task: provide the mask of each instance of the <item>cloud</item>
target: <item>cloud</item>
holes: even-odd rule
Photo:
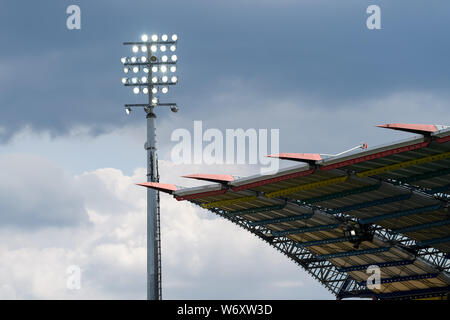
[[[51,136],[68,135],[74,126],[89,126],[93,136],[125,126],[126,120],[138,124],[138,118],[124,119],[123,103],[142,103],[142,97],[132,95],[129,89],[122,86],[119,80],[123,75],[119,58],[131,52],[120,43],[137,39],[142,32],[179,32],[179,83],[166,98],[168,102],[179,102],[182,114],[203,115],[217,115],[221,112],[219,104],[211,104],[211,93],[220,89],[235,93],[228,83],[238,78],[244,88],[253,92],[244,107],[254,114],[258,113],[260,100],[292,99],[307,94],[331,110],[338,105],[394,94],[400,91],[427,92],[448,97],[449,79],[446,72],[450,63],[443,52],[448,52],[449,43],[435,38],[445,38],[450,4],[446,2],[431,7],[422,1],[381,2],[383,30],[370,31],[365,27],[366,9],[371,1],[285,1],[281,4],[267,3],[255,6],[253,1],[230,1],[225,3],[197,1],[170,3],[166,1],[143,1],[133,0],[133,10],[127,10],[129,3],[105,1],[78,1],[82,11],[82,29],[78,31],[67,31],[65,9],[71,2],[30,3],[24,6],[19,2],[5,3],[0,26],[0,35],[8,44],[0,54],[0,74],[2,115],[0,126],[6,128],[0,136],[0,142],[5,143],[26,125],[39,132],[50,132]],[[149,11],[172,12],[170,21],[163,15],[153,17],[152,25],[159,25],[159,30],[152,29],[148,22]],[[243,107],[228,100],[225,108],[231,115]],[[170,119],[166,112],[160,112],[160,118]],[[29,25],[40,25],[30,30]],[[117,24],[119,20],[128,23]]]
[[[73,184],[73,179],[60,167],[44,158],[34,156],[18,154],[14,155],[4,155],[0,156],[0,200],[0,223],[1,227],[10,226],[36,228],[43,226],[71,226],[89,222],[83,206],[83,199],[80,192]]]
[[[35,229],[31,233],[26,230],[0,228],[0,259],[2,263],[0,270],[0,295],[5,298],[32,299],[145,299],[146,281],[146,212],[145,189],[134,185],[146,175],[143,168],[137,169],[132,176],[127,176],[117,169],[105,168],[66,178],[79,192],[90,223],[82,226],[76,224],[63,228],[51,225]],[[165,299],[276,298],[331,298],[330,294],[296,265],[252,235],[225,220],[187,202],[179,202],[168,196],[162,194],[161,201],[163,273],[163,295]],[[77,265],[82,269],[81,290],[68,290],[66,286],[67,278],[67,266]],[[168,161],[161,161],[161,172],[170,180],[179,174]],[[52,169],[57,172],[61,170],[42,161],[35,161],[35,171],[45,172],[54,176]],[[9,197],[15,196],[16,188],[9,191]],[[45,196],[45,201],[51,203],[53,198]],[[21,162],[15,159],[20,166]]]

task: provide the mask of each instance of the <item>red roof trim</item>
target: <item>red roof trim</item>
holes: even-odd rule
[[[221,194],[223,194],[228,190],[224,189],[220,189],[222,190],[211,191],[194,194],[187,195],[183,196],[177,196],[175,197],[178,201],[189,200],[197,199],[198,198],[211,196]]]
[[[391,123],[393,124],[389,124],[377,125],[377,127],[390,129],[403,131],[422,134],[427,134],[432,133],[438,131],[437,127],[435,125],[417,124],[416,124]]]
[[[450,134],[449,136],[443,137],[437,137],[436,136],[435,141],[439,143],[444,143],[450,141]]]
[[[178,189],[175,185],[171,184],[165,184],[157,182],[145,182],[143,183],[138,183],[135,185],[143,186],[149,188],[158,190],[164,192],[172,193],[172,192],[177,190]]]
[[[308,175],[313,174],[315,170],[314,168],[306,171],[297,172],[277,177],[271,178],[264,180],[238,186],[233,186],[232,189],[234,191],[240,191],[264,185],[281,181],[300,177]]]
[[[429,145],[430,141],[428,139],[427,141],[420,143],[393,149],[384,151],[368,155],[353,159],[346,160],[344,161],[321,167],[321,170],[325,171],[343,167],[370,160],[376,159],[408,151],[410,151],[426,147]]]
[[[216,182],[229,182],[234,181],[234,179],[232,175],[224,174],[190,174],[192,175],[187,175],[182,177],[195,179],[202,180]]]

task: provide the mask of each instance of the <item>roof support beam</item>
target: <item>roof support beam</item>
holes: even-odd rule
[[[311,204],[319,202],[327,201],[344,197],[352,195],[357,194],[373,191],[379,189],[381,185],[380,184],[376,184],[374,185],[366,186],[359,188],[352,189],[340,192],[330,194],[317,197],[301,200],[297,201],[301,204]]]
[[[427,240],[420,242],[417,243],[417,246],[421,247],[426,246],[448,242],[450,242],[450,237],[444,237],[440,238],[436,238],[428,240]]]
[[[440,202],[439,204],[435,205],[417,208],[406,210],[389,213],[376,216],[358,220],[362,224],[369,224],[377,222],[383,220],[391,219],[400,217],[405,216],[411,215],[438,210],[441,206]]]
[[[450,285],[445,287],[436,287],[424,289],[411,290],[405,291],[400,291],[385,293],[377,294],[370,290],[364,290],[352,293],[353,292],[346,292],[339,294],[338,298],[368,297],[374,296],[380,299],[391,299],[408,298],[406,299],[425,297],[438,296],[446,294],[450,292]]]
[[[367,270],[367,268],[374,265],[379,267],[381,268],[385,268],[397,266],[401,266],[413,264],[415,260],[402,260],[398,261],[393,261],[389,262],[375,263],[360,265],[351,266],[338,268],[339,272],[349,272],[356,271]]]
[[[250,226],[258,226],[275,224],[300,220],[305,220],[311,218],[313,214],[312,213],[308,214],[294,215],[285,217],[269,219],[261,220],[252,222],[248,222]]]
[[[333,214],[342,213],[350,211],[358,210],[375,206],[387,204],[389,203],[407,200],[411,197],[411,193],[406,193],[408,194],[399,195],[391,197],[374,200],[360,203],[358,204],[348,206],[337,208],[327,211],[329,213]]]
[[[426,273],[424,274],[418,274],[406,276],[399,276],[388,278],[380,279],[380,283],[382,284],[389,283],[400,282],[418,280],[426,279],[435,278],[440,274],[436,273]],[[362,281],[358,282],[359,285],[364,286],[366,285],[366,281]]]
[[[299,247],[304,247],[317,246],[330,244],[337,243],[346,242],[360,239],[359,235],[354,237],[344,237],[332,238],[320,240],[310,241],[297,243],[296,246]]]
[[[277,205],[258,207],[252,208],[234,211],[230,211],[225,214],[228,216],[239,216],[251,214],[266,212],[284,209],[286,205],[284,204],[280,204],[282,205]]]
[[[306,227],[300,228],[281,231],[272,231],[272,235],[276,237],[284,236],[288,235],[306,233],[319,231],[323,231],[338,228],[340,224],[330,224],[328,225],[323,225],[310,227]]]
[[[256,196],[250,196],[248,197],[243,197],[226,200],[210,202],[199,204],[204,208],[221,207],[225,206],[232,205],[243,202],[248,202],[256,199]]]
[[[279,190],[277,191],[267,193],[264,195],[268,198],[271,198],[283,196],[303,191],[326,186],[340,183],[345,182],[348,178],[348,176],[341,176],[343,177],[338,177],[320,181],[304,184],[297,186]]]
[[[390,230],[394,233],[404,233],[416,231],[426,229],[443,226],[446,225],[450,224],[450,219],[445,219],[447,220],[442,220],[434,222],[422,224],[415,225],[407,227]]]
[[[391,247],[380,247],[378,248],[374,248],[359,250],[353,250],[328,254],[318,255],[317,258],[318,259],[326,260],[336,258],[346,257],[359,255],[372,254],[378,253],[385,252],[389,251]]]

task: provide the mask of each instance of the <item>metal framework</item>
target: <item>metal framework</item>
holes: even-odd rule
[[[323,159],[303,154],[283,154],[283,158],[305,159],[305,164],[283,170],[271,176],[257,176],[235,180],[222,181],[218,184],[201,187],[180,189],[161,185],[145,185],[171,194],[178,200],[187,200],[216,214],[248,231],[278,250],[302,267],[339,299],[354,297],[369,297],[379,299],[409,299],[448,295],[450,291],[450,219],[449,210],[450,148],[450,129],[440,126],[408,125],[397,124],[386,127],[422,134],[421,136],[372,149]],[[369,288],[366,281],[369,277],[365,272],[370,266],[379,266],[382,276],[382,289]]]

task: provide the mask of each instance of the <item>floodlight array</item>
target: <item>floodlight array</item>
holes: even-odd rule
[[[131,50],[134,55],[127,57],[122,57],[123,71],[127,76],[121,79],[123,85],[132,87],[133,94],[151,94],[152,96],[159,93],[166,94],[169,90],[169,86],[174,85],[178,83],[178,78],[175,74],[177,70],[176,64],[178,60],[178,56],[176,55],[178,35],[174,34],[170,36],[164,34],[160,36],[155,34],[150,36],[143,34],[140,42],[127,42],[123,44],[131,46]]]

